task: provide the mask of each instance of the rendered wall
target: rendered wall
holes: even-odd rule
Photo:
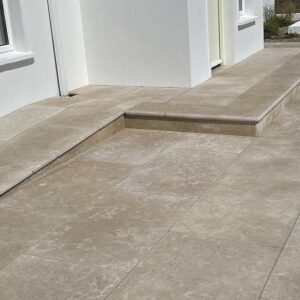
[[[59,41],[58,49],[57,50],[61,56],[62,64],[61,66],[64,72],[64,80],[69,92],[75,89],[88,84],[88,80],[86,64],[86,59],[83,36],[81,14],[79,0],[52,0],[54,12],[53,20],[56,31],[57,37]]]
[[[34,61],[28,61],[0,67],[0,117],[25,105],[44,98],[54,96],[58,94],[57,82],[52,45],[50,37],[50,30],[46,0],[27,0],[21,2],[21,8],[24,36],[28,47],[34,54]]]
[[[81,0],[82,21],[87,61],[89,84],[107,84],[116,85],[189,87],[209,78],[210,72],[207,59],[208,55],[207,39],[206,6],[206,0],[120,0]]]
[[[245,10],[247,15],[252,16],[256,16],[255,25],[253,25],[243,29],[239,29],[239,24],[238,1],[231,1],[223,0],[224,9],[223,27],[224,31],[223,35],[224,43],[224,62],[228,65],[232,65],[240,62],[244,59],[264,48],[263,25],[263,2],[260,0],[245,0]]]

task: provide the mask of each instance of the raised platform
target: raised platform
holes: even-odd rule
[[[205,83],[193,89],[179,88],[120,87],[112,86],[88,86],[75,91],[76,96],[69,98],[61,98],[47,99],[25,107],[0,119],[0,195],[5,193],[19,184],[40,172],[43,172],[62,160],[69,159],[96,142],[101,141],[126,127],[158,129],[172,131],[205,132],[253,136],[260,134],[265,126],[280,112],[282,107],[296,96],[300,75],[300,45],[283,43],[278,47],[272,43],[268,48],[233,67],[218,69],[214,71],[214,77]]]
[[[254,136],[258,136],[281,110],[283,106],[296,96],[300,80],[300,58],[299,49],[285,49],[268,48],[234,67],[216,70],[213,78],[205,83],[166,103],[142,103],[130,109],[125,112],[126,127],[133,128],[169,130],[175,131],[215,133]]]

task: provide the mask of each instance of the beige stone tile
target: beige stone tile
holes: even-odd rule
[[[87,152],[81,155],[81,159],[87,159],[99,161],[117,162],[135,165],[142,165],[149,161],[158,154],[173,143],[174,143],[181,139],[181,134],[160,131],[125,129],[108,140],[104,143],[99,144]]]
[[[0,195],[1,195],[6,192],[13,187],[24,180],[32,175],[32,171],[18,167],[11,167],[9,165],[2,167],[1,165],[0,170]]]
[[[278,66],[286,62],[291,59],[291,56],[284,53],[285,52],[280,52],[276,51],[276,52],[265,51],[262,53],[253,55],[243,61],[243,64],[258,65],[276,65]]]
[[[29,211],[34,211],[57,217],[64,219],[82,211],[89,209],[99,202],[100,196],[105,191],[111,189],[122,180],[134,169],[127,165],[104,163],[93,161],[73,161],[65,164],[42,177],[17,188],[10,193],[0,201],[0,206],[5,207],[11,207]]]
[[[222,240],[201,238],[196,236],[176,233],[171,233],[158,244],[138,267],[124,279],[108,298],[109,300],[116,299],[128,300],[158,299],[172,300],[191,299],[256,300],[280,250],[252,244]]]
[[[109,293],[115,285],[119,283],[123,276],[122,273],[106,270],[96,267],[93,268],[84,266],[77,265],[55,260],[50,260],[31,256],[23,255],[10,264],[0,272],[0,298],[3,300],[36,300],[70,299],[68,300],[104,299]]]
[[[159,119],[151,118],[146,119],[142,117],[136,118],[132,118],[130,117],[125,119],[126,128],[145,129],[171,131],[183,132],[202,133],[224,134],[244,136],[255,136],[255,130],[254,125],[244,124],[231,124],[227,122],[221,123],[222,122],[215,123],[205,122],[199,122],[199,120],[195,120],[195,115],[194,117],[194,121],[192,120],[187,121],[181,118],[173,119]]]
[[[126,97],[130,95],[136,91],[141,89],[141,87],[119,86],[109,86],[94,85],[90,85],[74,90],[74,93],[84,97],[98,99],[102,99],[106,98],[111,100],[118,99],[121,97]]]
[[[44,257],[50,257],[83,264],[96,265],[111,269],[122,271],[130,271],[143,257],[154,243],[168,230],[189,207],[195,200],[195,198],[187,197],[161,196],[148,195],[141,193],[133,193],[121,191],[115,191],[103,195],[95,207],[75,217],[69,222],[58,228],[35,245],[29,252],[31,254]]]
[[[231,76],[229,77],[235,76],[239,77],[238,76],[246,78],[249,78],[249,76],[254,77],[258,79],[262,79],[263,78],[272,72],[273,72],[279,67],[276,65],[250,65],[242,62],[232,67],[233,68],[226,69],[219,73],[219,76]]]
[[[260,83],[256,85],[250,89],[244,94],[247,95],[251,95],[264,97],[267,96],[272,96],[275,102],[279,97],[281,97],[288,89],[290,87],[283,84],[279,84],[269,85],[263,82],[260,82]]]
[[[95,130],[99,129],[114,120],[117,116],[113,113],[108,111],[104,111],[102,107],[86,106],[81,107],[70,107],[52,117],[47,119],[45,123],[52,124],[56,124],[66,126],[70,126],[75,128],[91,130]]]
[[[140,102],[160,102],[164,103],[169,101],[180,95],[184,94],[191,89],[185,88],[159,88],[147,87],[143,87],[141,88],[136,90],[131,94],[127,96],[128,101],[129,100],[137,100]]]
[[[106,98],[95,99],[95,98],[87,96],[81,95],[79,95],[81,94],[70,97],[49,98],[35,103],[36,105],[43,106],[54,106],[63,107],[84,106],[93,105],[96,103],[97,105],[102,104],[110,104],[109,107],[112,107],[115,103],[117,101],[110,101]]]
[[[192,149],[195,151],[219,152],[223,152],[240,153],[246,149],[255,138],[248,137],[236,136],[227,135],[207,134],[187,133],[182,136],[182,139],[174,144],[173,146],[177,148],[183,148]]]
[[[14,241],[0,240],[0,272],[2,268],[3,268],[12,261],[22,254],[25,250],[27,246],[27,244],[23,242]]]
[[[292,180],[296,181],[300,180],[299,150],[299,144],[283,145],[285,144],[274,143],[270,140],[265,142],[253,143],[229,169],[228,168],[227,174],[224,180],[230,183],[237,179],[241,181],[258,181],[265,178],[269,178],[269,180]]]
[[[297,113],[285,110],[268,126],[263,134],[263,136],[272,136],[278,134],[285,135],[283,136],[291,135],[296,136],[300,130],[300,124],[299,115],[297,115]]]
[[[298,221],[293,232],[280,256],[278,261],[264,290],[262,296],[267,299],[274,300],[295,300],[299,299],[300,291],[300,284],[299,286],[300,278],[300,222]]]
[[[299,75],[295,74],[279,74],[277,73],[273,74],[271,73],[270,75],[266,77],[261,81],[260,82],[261,85],[272,85],[270,86],[279,85],[284,85],[291,86],[295,84],[299,81]]]
[[[246,78],[235,76],[227,76],[225,77],[219,76],[212,78],[204,83],[194,88],[186,94],[189,95],[195,95],[212,92],[218,93],[235,94],[242,94],[246,92],[250,88],[258,82],[258,79],[251,77]]]
[[[5,116],[0,119],[0,141],[6,141],[16,136],[30,128],[36,125],[42,121],[54,115],[63,109],[62,108],[56,107],[48,107],[32,105],[29,105]]]
[[[237,99],[239,95],[235,94],[217,93],[218,92],[203,92],[196,95],[192,94],[186,93],[181,96],[176,97],[176,98],[169,102],[170,104],[174,103],[181,104],[204,105],[222,106],[226,106],[228,105]]]
[[[126,109],[125,115],[129,116],[130,115],[135,115],[133,116],[139,115],[149,117],[153,116],[157,116],[164,117],[165,112],[169,109],[169,105],[168,105],[164,103],[151,103],[143,102],[127,110]]]
[[[14,241],[22,243],[24,242],[26,243],[34,241],[42,237],[46,233],[52,229],[56,224],[49,218],[45,215],[32,212],[26,212],[19,209],[14,209],[2,207],[1,206],[0,211],[1,218],[0,219],[0,241]]]
[[[281,248],[284,244],[295,221],[300,211],[300,203],[299,199],[300,189],[300,182],[287,181],[271,182],[264,180],[260,182],[249,182],[245,184],[234,183],[231,185],[221,183],[210,191],[196,203],[189,212],[173,229],[175,231],[196,234],[202,236],[222,238],[231,240],[250,241]]]
[[[0,210],[0,269],[4,267],[5,265],[18,256],[34,243],[34,242],[53,229],[53,227],[60,224],[51,220],[48,216],[31,212],[25,212],[21,210],[1,207]]]
[[[47,164],[68,150],[76,145],[89,135],[87,133],[77,129],[64,126],[43,123],[31,129],[0,146],[0,167],[3,168],[19,168],[20,170],[35,171]]]
[[[212,153],[201,151],[195,151],[192,149],[183,149],[172,147],[166,150],[159,155],[152,161],[144,166],[137,172],[131,175],[117,186],[121,188],[136,191],[141,191],[149,193],[185,195],[200,195],[210,187],[213,182],[235,158],[239,154],[222,152],[218,153]]]

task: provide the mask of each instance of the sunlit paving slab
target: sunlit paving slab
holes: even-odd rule
[[[298,299],[300,294],[300,288],[299,284],[300,280],[300,222],[298,221],[295,226],[293,231],[287,242],[286,246],[281,254],[273,272],[272,273],[267,285],[262,296],[266,299],[272,299],[277,300],[282,299],[291,300]]]

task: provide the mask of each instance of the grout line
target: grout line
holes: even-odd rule
[[[268,276],[266,280],[258,297],[259,300],[261,298],[266,287],[277,264],[286,246],[288,241],[292,234],[295,228],[298,221],[299,219],[300,221],[300,213],[299,213],[288,235],[285,241],[283,247],[282,245],[281,250],[278,255],[274,263],[273,267],[272,267]]]

